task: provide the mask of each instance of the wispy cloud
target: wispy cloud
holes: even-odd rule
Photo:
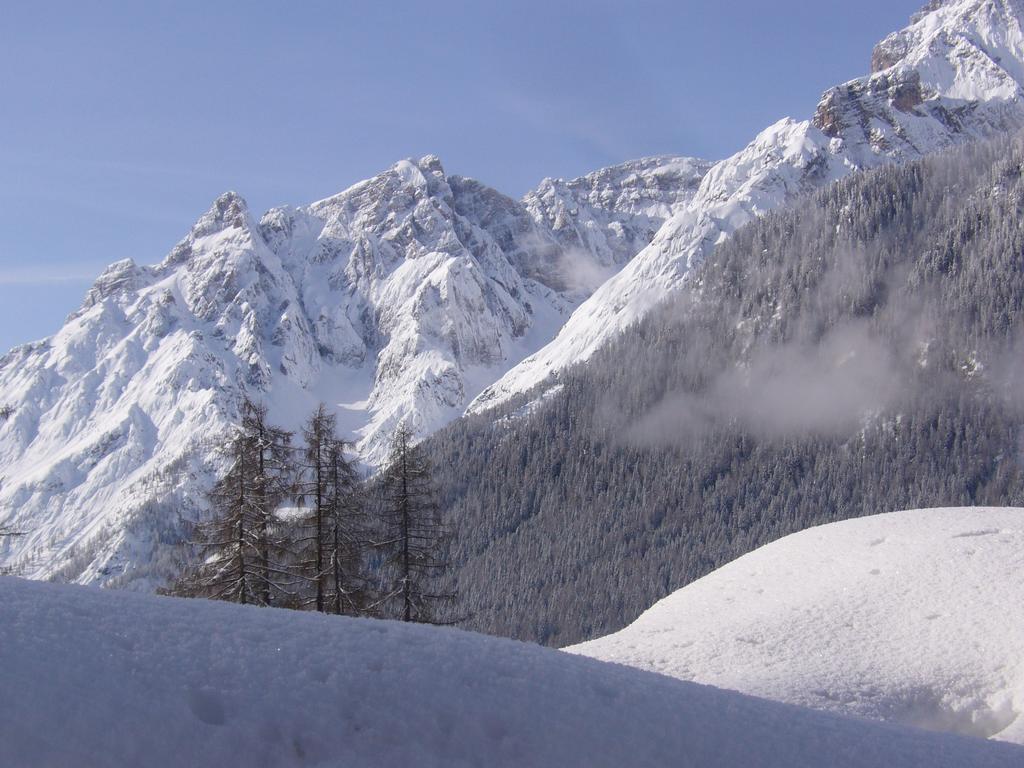
[[[719,425],[733,422],[748,432],[764,437],[783,437],[811,434],[846,434],[870,414],[886,411],[907,393],[904,370],[895,351],[871,333],[866,324],[854,322],[838,326],[816,344],[809,346],[792,343],[769,346],[741,365],[726,367],[701,393],[673,392],[632,426],[628,439],[639,444],[669,444],[696,438]]]

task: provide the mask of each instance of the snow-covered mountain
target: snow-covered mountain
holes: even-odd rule
[[[153,542],[175,537],[175,511],[195,509],[216,465],[212,445],[236,418],[243,393],[267,402],[274,420],[293,430],[318,401],[328,402],[370,466],[382,460],[388,436],[401,419],[423,436],[471,408],[481,410],[544,381],[550,374],[580,360],[683,283],[690,269],[730,232],[766,211],[857,169],[910,159],[1023,123],[1024,41],[1021,0],[953,0],[932,6],[875,49],[872,74],[828,91],[811,121],[780,120],[738,154],[717,164],[665,156],[628,163],[567,182],[547,180],[519,202],[471,180],[447,175],[435,157],[404,162],[331,198],[304,207],[273,209],[257,219],[237,194],[224,194],[162,262],[150,267],[127,261],[110,266],[63,328],[50,339],[17,348],[0,360],[0,403],[13,411],[0,425],[0,520],[28,533],[0,543],[0,564],[34,576],[123,583],[134,567],[158,557]]]
[[[905,511],[834,523],[793,534],[746,555],[663,599],[621,632],[570,648],[573,652],[806,707],[932,729],[1024,743],[1024,723],[1019,716],[1024,698],[1024,620],[1017,609],[1024,591],[1024,508],[972,508]]]
[[[795,768],[961,768],[1009,768],[1024,763],[1022,747],[867,722],[757,699],[531,645],[442,628],[345,618],[0,578],[0,736],[6,764],[41,766],[274,766],[457,767],[468,766],[668,766]]]
[[[447,175],[435,156],[404,162],[339,194],[303,208],[275,208],[257,219],[236,193],[223,194],[164,260],[152,267],[121,261],[101,274],[82,305],[52,339],[16,348],[0,361],[0,401],[14,412],[0,427],[0,518],[28,535],[0,541],[0,563],[31,575],[107,581],[154,557],[154,540],[175,537],[176,511],[193,512],[217,465],[213,445],[235,419],[243,393],[268,403],[273,419],[293,430],[320,400],[332,407],[368,465],[382,461],[392,429],[402,420],[424,435],[460,414],[474,395],[513,364],[551,339],[575,305],[593,289],[594,276],[621,265],[671,212],[691,198],[707,163],[668,157],[635,162],[570,182],[548,181],[523,205],[473,180]]]
[[[689,273],[721,240],[754,218],[848,174],[885,164],[915,159],[976,138],[994,135],[1024,125],[1024,4],[1019,0],[950,0],[932,3],[915,17],[909,27],[884,39],[872,53],[872,73],[826,91],[813,118],[799,122],[786,118],[769,127],[740,152],[710,168],[691,202],[665,222],[649,245],[577,309],[550,344],[515,367],[476,399],[469,410],[483,411],[533,387],[568,366],[588,359],[605,341],[642,316],[682,284]]]

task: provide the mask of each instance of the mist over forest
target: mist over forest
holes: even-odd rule
[[[1023,297],[1024,139],[1019,135],[852,177],[739,230],[695,271],[686,289],[578,368],[484,417],[462,419],[427,441],[456,533],[457,589],[473,629],[561,646],[619,629],[658,599],[758,546],[811,525],[903,508],[949,505],[1024,505],[1020,436],[1024,418],[1019,386]]]

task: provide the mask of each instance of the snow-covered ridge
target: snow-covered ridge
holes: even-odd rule
[[[643,159],[604,169],[574,180],[547,179],[524,197],[524,203],[534,217],[549,227],[562,247],[579,266],[576,284],[593,289],[613,274],[648,244],[665,220],[690,202],[712,163],[691,158],[665,156]]]
[[[1024,763],[1024,750],[1017,746],[899,728],[796,708],[529,645],[447,629],[37,583],[0,577],[0,732],[3,756],[10,764],[48,766],[314,766],[616,766],[835,768],[1008,768]]]
[[[577,653],[802,706],[926,728],[1024,743],[1024,620],[1018,608],[1024,594],[1024,508],[967,508],[906,511],[829,524],[794,534],[748,554],[665,598],[620,632],[568,649]]]
[[[889,163],[908,161],[968,141],[1024,126],[1024,11],[1019,0],[952,0],[926,8],[909,27],[886,38],[874,49],[871,74],[832,88],[824,94],[812,120],[784,119],[762,131],[746,148],[709,169],[691,202],[665,222],[648,247],[578,307],[553,342],[518,365],[485,391],[470,405],[470,411],[483,411],[528,390],[559,371],[587,359],[605,342],[685,283],[688,273],[722,240],[754,218],[851,173]]]
[[[593,275],[620,266],[633,246],[694,192],[706,164],[681,158],[658,158],[632,163],[571,182],[545,182],[575,195],[570,208],[542,195],[530,204],[538,211],[559,208],[554,229],[527,206],[473,180],[447,175],[436,156],[399,162],[381,174],[309,206],[276,208],[257,218],[237,193],[223,194],[161,262],[148,267],[126,260],[110,266],[89,291],[82,305],[53,338],[15,349],[0,361],[0,403],[13,407],[14,417],[0,425],[0,518],[28,535],[0,542],[0,564],[31,576],[121,583],[142,577],[160,540],[174,541],[179,513],[194,517],[218,465],[213,446],[236,418],[242,394],[267,402],[272,419],[294,430],[321,399],[333,408],[366,464],[382,461],[390,434],[401,420],[423,436],[461,414],[471,398],[513,364],[548,341],[593,285]],[[565,232],[580,233],[607,250],[580,248]]]

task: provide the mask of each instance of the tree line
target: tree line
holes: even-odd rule
[[[322,403],[307,419],[297,442],[293,433],[268,423],[266,406],[247,399],[242,404],[240,421],[226,445],[227,470],[208,493],[209,517],[193,524],[190,539],[194,557],[167,594],[353,616],[371,616],[423,623],[450,623],[454,594],[444,588],[448,568],[447,551],[452,534],[442,521],[430,464],[404,424],[395,429],[387,467],[377,476],[364,481],[346,443],[338,437],[336,418]]]

